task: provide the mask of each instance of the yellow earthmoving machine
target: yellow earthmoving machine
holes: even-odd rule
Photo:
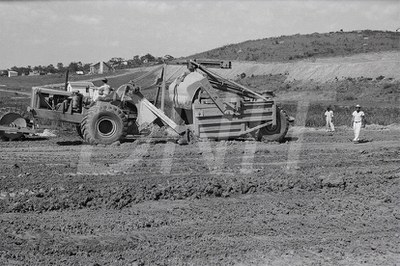
[[[293,121],[285,112],[277,106],[271,95],[258,93],[235,82],[224,78],[208,69],[210,67],[215,67],[227,69],[231,69],[231,62],[215,60],[188,60],[186,61],[176,61],[169,64],[187,64],[188,71],[176,78],[168,87],[168,94],[174,111],[171,119],[164,112],[164,103],[167,99],[165,95],[167,90],[165,72],[168,67],[168,63],[147,73],[142,78],[161,70],[161,76],[158,80],[161,93],[161,109],[158,108],[143,95],[140,88],[136,84],[138,80],[133,81],[123,85],[107,96],[94,100],[97,88],[91,83],[66,83],[65,90],[54,89],[43,87],[33,87],[31,104],[28,110],[34,118],[42,118],[75,124],[79,135],[89,144],[103,144],[107,145],[119,141],[124,141],[128,135],[140,135],[143,129],[157,120],[175,131],[178,135],[187,140],[200,139],[235,139],[250,136],[259,141],[283,141],[289,127],[289,122]],[[19,121],[22,117],[14,114],[0,130],[0,134],[5,134],[5,128],[10,128],[15,121]]]

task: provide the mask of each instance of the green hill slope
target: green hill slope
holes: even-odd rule
[[[347,56],[362,53],[389,51],[396,51],[400,50],[400,32],[362,30],[364,31],[317,33],[305,35],[295,34],[297,35],[275,37],[256,40],[251,40],[236,44],[232,44],[190,56],[190,58],[215,58],[228,60],[255,61],[261,62],[270,61],[288,62],[301,59],[310,58],[318,58],[342,56]]]

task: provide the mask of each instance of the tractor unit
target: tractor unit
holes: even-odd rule
[[[178,135],[187,140],[200,139],[234,139],[251,136],[259,141],[282,141],[286,135],[289,125],[293,119],[288,117],[286,113],[276,105],[271,95],[258,93],[235,82],[224,78],[205,67],[231,68],[231,62],[210,60],[187,60],[173,63],[187,65],[189,70],[177,78],[169,85],[168,93],[173,109],[172,119],[143,96],[140,88],[136,84],[137,80],[121,86],[105,97],[98,97],[98,88],[90,82],[66,82],[65,90],[55,89],[44,87],[33,87],[32,92],[31,105],[27,108],[33,117],[37,118],[74,124],[79,135],[89,144],[111,144],[117,141],[124,141],[128,135],[140,135],[143,129],[157,120],[167,126],[171,127]],[[22,117],[15,113],[8,113],[0,120],[0,135],[8,137],[33,132],[34,129],[29,128]],[[159,81],[159,88],[162,92],[162,107],[164,103],[166,91],[165,71],[168,65],[164,64]],[[1,122],[6,117],[7,122]],[[153,74],[149,72],[145,76]]]

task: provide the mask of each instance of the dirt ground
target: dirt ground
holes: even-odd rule
[[[0,142],[0,265],[400,265],[400,156],[399,127],[368,126],[362,134],[369,142],[357,144],[351,143],[352,132],[350,128],[340,127],[333,134],[321,129],[292,128],[285,143],[259,143],[252,141],[204,141],[185,146],[179,146],[173,142],[140,140],[105,146],[85,146],[76,134],[57,132],[61,136],[54,138],[29,137],[22,141]]]

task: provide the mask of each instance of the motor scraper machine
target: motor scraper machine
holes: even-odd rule
[[[180,136],[180,140],[188,140],[208,138],[213,139],[234,139],[246,136],[251,136],[260,141],[279,141],[283,140],[287,132],[290,120],[284,111],[277,107],[271,96],[259,94],[233,81],[224,78],[208,70],[205,66],[231,68],[231,62],[205,60],[201,61],[192,61],[174,62],[174,64],[186,64],[189,70],[171,83],[169,87],[169,94],[174,112],[173,120],[163,112],[166,88],[166,72],[167,64],[156,68],[135,80],[121,86],[108,95],[99,97],[99,89],[90,82],[68,82],[68,74],[64,89],[57,89],[45,87],[33,87],[32,92],[31,105],[27,108],[33,118],[32,125],[37,125],[36,119],[71,123],[75,125],[79,135],[89,144],[103,144],[107,145],[117,141],[124,141],[128,135],[140,136],[148,126],[155,122],[171,127]],[[24,134],[34,132],[26,123],[26,119],[15,113],[7,113],[0,121],[0,132],[4,137],[17,138]],[[160,70],[161,74],[157,84],[159,89],[155,101],[151,102],[145,98],[136,82]],[[161,89],[161,109],[157,108],[153,103],[157,101]]]
[[[233,81],[224,78],[217,74],[212,72],[201,64],[195,61],[188,62],[190,73],[177,78],[169,87],[169,95],[177,115],[190,129],[197,138],[228,139],[233,139],[249,135],[260,141],[282,141],[288,131],[289,123],[294,119],[288,117],[285,111],[276,106],[271,94],[259,94]],[[219,65],[223,68],[230,68],[231,64],[222,61]]]

